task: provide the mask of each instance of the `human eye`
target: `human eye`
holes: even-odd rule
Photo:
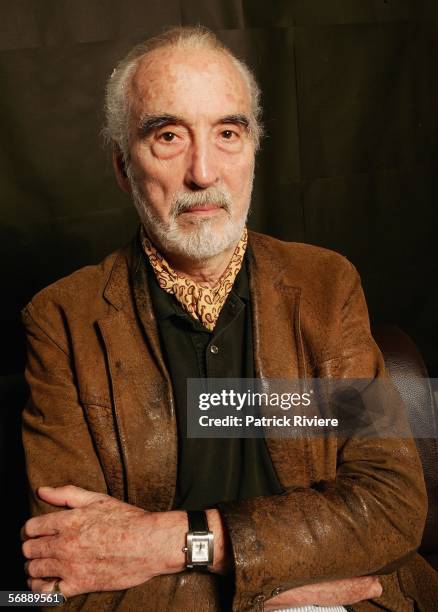
[[[178,125],[166,125],[155,131],[151,144],[152,150],[156,156],[165,159],[171,158],[180,153],[184,150],[188,143],[187,132],[184,128]]]
[[[176,140],[177,136],[174,132],[170,131],[166,131],[162,132],[158,135],[158,139],[163,142],[168,143],[174,142]]]
[[[222,124],[219,128],[216,134],[216,142],[218,147],[225,152],[232,153],[236,153],[240,151],[244,145],[245,140],[244,135],[244,129],[240,125],[232,123]]]
[[[239,134],[234,130],[230,129],[225,129],[221,131],[221,137],[225,140],[232,141],[230,140],[235,140],[239,138]]]

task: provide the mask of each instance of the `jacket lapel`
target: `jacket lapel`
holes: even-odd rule
[[[250,232],[249,268],[253,326],[253,335],[255,374],[257,378],[284,379],[301,379],[307,377],[300,325],[300,304],[301,288],[293,285],[293,270],[285,269],[276,250],[263,235]],[[312,450],[311,441],[305,437],[297,438],[267,438],[266,441],[275,470],[283,487],[298,486],[307,486],[312,476],[310,472],[312,463],[310,459]]]
[[[249,266],[251,299],[253,318],[253,335],[255,366],[256,376],[263,378],[296,378],[304,376],[304,365],[302,359],[302,346],[299,327],[300,309],[300,288],[293,286],[282,268],[273,251],[268,246],[260,235],[251,233],[250,238]]]
[[[141,268],[138,250],[133,246],[130,261],[120,259],[115,265],[104,294],[106,299],[116,308],[115,312],[97,322],[104,342],[111,381],[116,420],[126,480],[127,501],[150,511],[160,511],[170,509],[173,500],[176,477],[177,434],[171,385],[160,349],[158,332],[153,315],[147,285],[140,289],[141,309],[141,326],[133,301],[133,288],[140,285],[138,275]]]

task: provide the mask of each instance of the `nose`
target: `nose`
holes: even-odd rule
[[[209,142],[207,137],[193,141],[189,154],[185,178],[185,182],[188,187],[193,190],[205,189],[215,184],[218,179],[218,157],[214,147],[213,143]]]

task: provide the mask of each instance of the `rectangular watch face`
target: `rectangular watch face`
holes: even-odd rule
[[[209,555],[208,554],[208,538],[204,536],[205,537],[199,538],[193,537],[192,542],[192,562],[198,562],[207,563]]]

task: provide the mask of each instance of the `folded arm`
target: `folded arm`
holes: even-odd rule
[[[108,496],[70,485],[56,488],[42,487],[37,491],[40,499],[56,507],[69,508],[30,519],[22,528],[23,552],[27,559],[26,570],[29,576],[28,585],[34,591],[51,591],[57,581],[59,590],[68,598],[81,594],[134,587],[147,581],[155,576],[180,572],[185,566],[182,550],[188,525],[186,513],[182,511],[149,513]],[[325,605],[353,603],[380,595],[381,587],[377,577],[364,577],[322,583],[289,590],[274,597],[264,609],[273,610],[281,607],[311,604]],[[226,573],[231,570],[231,558],[223,523],[217,510],[207,510],[209,526],[215,537],[215,553],[211,572]]]

